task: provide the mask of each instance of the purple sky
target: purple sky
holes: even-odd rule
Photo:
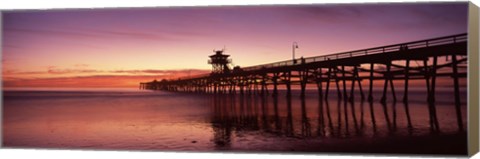
[[[290,59],[292,42],[298,42],[297,57],[308,57],[430,38],[467,32],[468,3],[463,2],[452,3],[373,4],[313,5],[287,6],[198,7],[147,8],[139,9],[98,9],[64,10],[12,11],[3,12],[3,63],[4,81],[62,78],[87,77],[112,75],[119,76],[152,76],[165,77],[178,75],[164,72],[189,69],[211,69],[206,60],[213,50],[225,47],[236,65],[247,66]]]

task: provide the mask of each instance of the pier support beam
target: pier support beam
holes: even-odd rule
[[[348,99],[346,87],[346,80],[345,71],[345,67],[343,64],[341,67],[342,74],[343,90],[343,96],[345,101]]]
[[[262,76],[261,85],[261,95],[263,96],[265,94],[266,80],[266,75],[264,75]]]
[[[291,71],[287,71],[289,72],[286,72],[286,76],[287,76],[285,83],[286,83],[287,91],[287,97],[291,97]]]
[[[331,69],[333,68],[329,67],[328,70],[327,75],[326,86],[325,95],[325,99],[327,99],[329,94],[329,89],[331,77]]]
[[[406,116],[407,116],[408,128],[413,128],[412,123],[411,125],[411,120],[409,111],[408,96],[409,81],[410,75],[409,77],[410,71],[410,59],[406,59],[405,70],[405,74],[404,91],[403,102],[404,104]]]
[[[439,127],[438,118],[437,118],[435,102],[436,101],[435,97],[436,81],[437,63],[437,56],[434,56],[433,59],[433,64],[431,72],[432,74],[431,78],[432,78],[431,82],[431,86],[430,88],[431,92],[429,93],[431,98],[430,99],[429,103],[432,105],[433,116],[434,118],[434,123],[436,127],[436,129],[438,132],[440,128]]]
[[[335,81],[337,89],[337,93],[338,99],[341,99],[342,98],[342,94],[340,89],[339,82],[340,78],[339,80],[337,73],[338,73],[338,67],[335,67],[334,76]]]
[[[427,89],[427,98],[430,121],[430,126],[432,131],[438,131],[438,121],[436,117],[436,112],[434,108],[434,101],[433,96],[434,94],[432,89],[436,86],[432,85],[432,83],[435,83],[430,81],[430,80],[432,72],[433,69],[437,69],[434,67],[431,68],[431,70],[428,66],[428,59],[423,59],[425,77]],[[434,59],[434,64],[432,65],[436,65],[436,59]]]
[[[279,73],[274,73],[273,77],[272,78],[274,86],[272,95],[275,97],[278,95],[278,91],[277,87],[278,83],[278,77],[279,79],[278,74]]]
[[[392,74],[390,74],[389,78],[391,90],[393,98],[393,102],[396,102],[397,101],[395,89],[393,81],[393,77],[394,78]]]
[[[322,68],[319,68],[317,71],[317,75],[314,77],[316,77],[315,80],[316,82],[319,95],[319,98],[322,99],[323,97],[322,82]]]
[[[301,97],[305,97],[305,91],[307,82],[308,74],[308,70],[304,69],[306,70],[299,71],[301,88]]]
[[[463,131],[464,130],[463,125],[461,110],[460,96],[459,87],[458,72],[457,67],[458,65],[456,55],[452,55],[452,66],[453,76],[454,86],[455,102],[455,106],[457,119],[457,123],[459,131]]]
[[[405,71],[405,75],[404,90],[403,102],[405,103],[408,102],[408,92],[409,80],[410,64],[410,60],[408,59],[406,60]]]
[[[388,83],[389,82],[391,77],[389,76],[391,76],[390,72],[391,66],[391,61],[386,64],[386,72],[384,74],[385,81],[384,83],[383,94],[381,99],[381,103],[385,104],[386,103]]]
[[[358,72],[358,66],[354,66],[353,71],[352,80],[352,84],[351,88],[350,97],[349,99],[352,103],[354,99],[354,94],[355,82],[357,82],[359,89],[362,101],[363,99],[364,101],[364,96],[363,92],[360,78]]]
[[[373,97],[372,93],[373,85],[373,79],[374,73],[373,71],[374,67],[374,63],[371,63],[370,66],[370,74],[369,78],[370,76],[369,83],[369,91],[368,100],[369,102],[373,102]]]

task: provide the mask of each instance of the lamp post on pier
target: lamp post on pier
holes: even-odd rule
[[[298,43],[297,42],[293,42],[292,47],[292,59],[294,64],[296,64],[295,55],[295,49],[296,49],[300,48],[298,47]]]

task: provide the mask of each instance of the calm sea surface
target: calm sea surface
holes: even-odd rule
[[[213,151],[217,150],[238,151],[299,151],[328,152],[330,147],[340,147],[359,142],[367,146],[375,146],[377,140],[391,141],[395,144],[396,139],[431,136],[425,91],[410,91],[408,105],[412,129],[408,127],[408,120],[405,109],[406,105],[401,102],[402,92],[397,92],[398,103],[387,101],[386,105],[379,104],[380,92],[375,92],[375,102],[360,101],[357,93],[354,102],[346,102],[338,99],[335,93],[331,93],[328,100],[319,100],[316,90],[307,90],[307,97],[302,100],[295,91],[292,98],[286,98],[283,91],[278,97],[253,95],[221,95],[178,93],[155,91],[127,90],[84,90],[44,91],[38,90],[34,91],[3,91],[3,147],[36,148],[141,150],[190,151]],[[437,94],[436,109],[440,127],[440,134],[457,134],[457,123],[452,92],[439,90]],[[462,117],[466,126],[466,93],[462,90]],[[466,144],[466,138],[459,142]]]

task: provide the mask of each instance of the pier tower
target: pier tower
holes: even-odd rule
[[[210,56],[210,60],[208,60],[208,64],[211,64],[212,66],[212,74],[220,74],[229,73],[230,71],[229,64],[231,63],[231,59],[227,59],[230,55],[223,54],[224,50],[214,50],[215,54]]]

